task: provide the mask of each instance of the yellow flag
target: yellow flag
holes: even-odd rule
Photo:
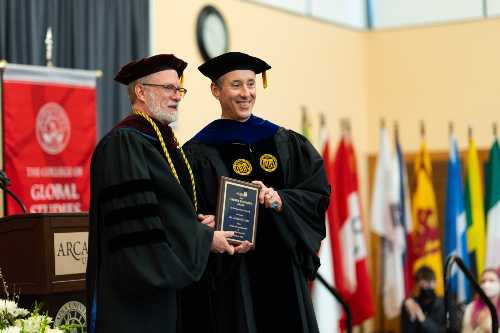
[[[436,293],[442,296],[444,292],[443,273],[443,264],[440,238],[440,232],[435,195],[432,182],[432,168],[430,158],[426,149],[425,143],[422,143],[418,154],[415,161],[415,171],[416,187],[413,196],[413,220],[415,224],[413,235],[414,239],[413,244],[413,256],[414,260],[413,267],[413,274],[421,267],[425,265],[432,269],[436,275]]]
[[[485,258],[485,218],[480,171],[479,162],[475,142],[471,139],[469,142],[469,147],[467,159],[467,178],[465,190],[465,206],[467,221],[467,244],[471,265],[471,269],[476,277],[479,277],[484,268]]]

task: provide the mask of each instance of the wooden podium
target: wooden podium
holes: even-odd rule
[[[11,293],[15,289],[16,293],[20,294],[20,306],[30,309],[35,301],[43,304],[43,308],[58,324],[71,322],[85,324],[85,273],[88,249],[88,215],[83,213],[61,213],[59,214],[34,214],[16,215],[0,218],[0,266]],[[0,297],[4,292],[0,287]]]

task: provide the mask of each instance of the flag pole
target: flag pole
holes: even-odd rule
[[[379,296],[380,310],[379,314],[380,318],[380,332],[385,332],[385,315],[384,300],[384,296],[383,289],[384,291],[385,271],[385,243],[386,241],[384,237],[379,236],[380,240],[380,257],[381,265],[378,265],[381,267],[380,274],[380,290]],[[380,120],[380,132],[386,127],[385,119],[383,116]]]
[[[495,139],[498,135],[497,127],[497,123],[495,122],[493,122],[493,127],[492,125],[493,129],[493,135]]]
[[[426,134],[426,130],[424,120],[420,120],[420,132],[421,142],[421,146],[425,144]],[[420,158],[420,165],[422,165],[424,160],[423,158],[424,154],[422,148],[420,148],[419,152]]]
[[[452,121],[450,121],[449,124],[449,136],[451,137],[453,135],[454,131],[454,125]]]
[[[320,120],[319,125],[319,135],[320,145],[323,139],[321,136],[324,135],[321,133],[325,130],[326,124],[326,117],[324,113],[322,111],[319,115]]]
[[[326,136],[327,138],[326,125],[326,117],[324,113],[322,111],[319,115],[320,120],[319,125],[319,129],[318,133],[319,139],[319,149],[323,149],[324,148],[323,146],[325,138]]]
[[[301,107],[301,117],[302,135],[306,137],[307,139],[308,140],[312,142],[310,123],[309,117],[308,116],[307,107],[303,105]]]
[[[422,140],[425,140],[426,135],[426,131],[425,124],[423,120],[421,120],[420,123],[420,135]]]
[[[350,142],[351,138],[351,133],[350,122],[348,118],[342,118],[339,120],[340,122],[341,137],[347,141],[345,142]]]

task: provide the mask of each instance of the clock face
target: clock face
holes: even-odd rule
[[[227,28],[223,17],[213,6],[207,6],[202,9],[198,18],[197,27],[197,40],[201,55],[205,61],[221,54],[227,52],[229,44]]]

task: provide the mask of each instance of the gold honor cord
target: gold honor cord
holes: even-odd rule
[[[146,114],[138,110],[133,110],[133,114],[134,113],[146,119],[151,125],[155,131],[171,170],[178,183],[180,184],[180,180],[165,144],[163,137],[158,127],[152,119]],[[190,178],[192,187],[193,199],[195,210],[197,213],[198,207],[195,182],[193,173],[189,163],[183,150],[181,146],[180,146],[173,130],[172,131],[173,138],[178,149],[179,149],[184,161],[189,173]]]

